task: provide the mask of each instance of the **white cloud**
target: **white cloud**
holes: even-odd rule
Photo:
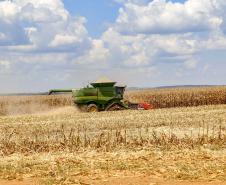
[[[100,39],[103,43],[103,46],[110,52],[105,59],[110,62],[112,67],[117,66],[131,67],[144,66],[149,66],[161,61],[164,55],[171,57],[180,56],[187,56],[185,57],[181,57],[181,62],[187,64],[186,67],[190,68],[194,67],[195,63],[190,61],[186,63],[187,58],[192,58],[193,55],[201,51],[211,49],[222,48],[226,47],[225,37],[222,33],[222,26],[225,21],[224,14],[225,14],[224,7],[226,7],[226,2],[223,0],[199,0],[188,0],[184,3],[172,3],[171,1],[161,0],[148,1],[124,0],[116,0],[116,2],[123,3],[125,4],[119,11],[119,15],[116,21],[116,23],[107,29]],[[103,50],[103,47],[99,48],[95,47],[95,49],[92,49],[86,57],[86,61],[93,58],[94,54],[100,52],[99,50]]]
[[[62,73],[68,73],[77,67],[74,64],[75,59],[87,52],[92,46],[92,40],[89,36],[85,26],[86,20],[84,17],[73,16],[66,10],[62,1],[60,0],[40,0],[36,1],[32,0],[14,0],[12,1],[0,1],[0,83],[4,84],[7,89],[0,91],[2,92],[14,91],[18,90],[23,91],[31,91],[30,86],[36,83],[36,90],[42,88],[44,85],[44,81],[46,81],[46,88],[49,81],[53,75],[66,76]],[[6,83],[13,85],[6,86]],[[55,78],[55,82],[57,82],[58,78]]]
[[[65,49],[69,49],[68,45],[73,49],[77,48],[89,48],[90,43],[88,34],[86,29],[84,25],[86,21],[86,19],[82,17],[72,17],[65,8],[61,0],[41,0],[37,1],[27,0],[15,0],[11,2],[0,2],[0,33],[5,36],[0,38],[0,46],[13,46],[18,45],[18,48],[20,51],[21,45],[29,45],[34,50],[40,50],[53,51],[58,49],[56,48]],[[85,44],[88,47],[84,47]],[[14,46],[14,51],[16,48]],[[79,45],[83,45],[82,47]]]
[[[4,33],[0,33],[0,40],[2,40],[6,38],[5,34]]]
[[[184,64],[185,68],[190,69],[195,69],[198,63],[198,61],[193,59],[191,59],[184,62]]]
[[[150,40],[144,36],[141,35],[133,36],[122,35],[112,28],[110,28],[103,34],[102,38],[101,38],[110,52],[109,62],[111,62],[111,66],[120,66],[125,67],[127,66],[132,67],[141,66],[145,66],[149,65],[152,61],[153,56],[157,53],[157,52],[156,48],[151,45],[150,44]]]
[[[146,34],[173,33],[177,33],[196,32],[214,30],[219,28],[224,23],[224,19],[220,13],[222,10],[225,15],[224,9],[226,6],[226,2],[223,0],[198,0],[187,0],[184,4],[180,3],[172,3],[171,1],[161,0],[154,0],[146,4],[138,4],[129,2],[125,3],[124,7],[120,9],[116,24],[118,31],[125,33],[135,34],[140,33]]]
[[[149,1],[151,0],[114,0],[115,2],[123,4],[128,3],[140,4],[144,4],[148,2]]]
[[[98,42],[102,42],[101,47],[93,47],[85,57],[82,57],[80,61],[95,61],[98,65],[99,58],[95,57],[96,61],[93,56],[100,56],[99,53],[106,50],[108,54],[104,55],[104,60],[107,61],[112,68],[117,67],[122,67],[126,69],[128,67],[132,67],[134,68],[143,66],[144,67],[151,66],[158,63],[162,61],[161,57],[164,57],[164,55],[171,57],[180,56],[187,56],[185,58],[187,61],[187,58],[200,50],[199,46],[199,42],[189,35],[146,35],[142,34],[132,35],[125,35],[120,33],[113,28],[109,28],[102,36]],[[182,57],[181,61],[184,62]]]
[[[210,66],[211,65],[207,64],[203,67],[203,71],[204,73],[208,71],[210,67]]]
[[[226,2],[223,0],[188,0],[184,3],[174,3],[170,1],[162,0],[147,1],[125,0],[115,0],[120,3],[124,3],[124,6],[120,10],[116,22],[105,31],[99,40],[102,44],[101,47],[94,47],[83,57],[81,57],[79,61],[96,61],[97,65],[99,61],[104,60],[108,61],[110,67],[114,68],[119,67],[127,69],[129,67],[136,68],[141,67],[145,68],[164,63],[172,63],[172,64],[180,62],[186,69],[195,69],[198,63],[197,61],[193,59],[195,55],[206,50],[221,49],[226,49],[226,38],[223,32],[223,26],[226,20],[225,15]],[[93,56],[98,56],[98,53],[105,50],[109,53],[100,59]]]
[[[99,66],[101,68],[105,66],[106,68],[106,65],[109,59],[110,54],[108,49],[107,48],[106,49],[102,40],[96,40],[94,39],[92,43],[92,46],[90,50],[82,56],[77,59],[76,58],[76,63],[81,64],[90,64]]]
[[[9,71],[11,66],[9,61],[5,60],[0,60],[0,72],[3,73],[8,72]]]
[[[15,15],[18,11],[19,13],[19,7],[15,4],[8,1],[2,1],[4,2],[0,2],[0,17],[5,17],[3,18],[11,19],[11,20],[15,18]]]
[[[49,45],[49,46],[54,47],[56,47],[64,45],[68,45],[69,43],[69,45],[79,41],[80,40],[76,37],[68,35],[65,35],[57,34]]]

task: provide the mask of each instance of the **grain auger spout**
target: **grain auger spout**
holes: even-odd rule
[[[51,90],[50,89],[49,94],[58,93],[67,93],[71,92],[74,104],[83,111],[88,112],[108,111],[125,110],[133,109],[134,110],[147,110],[152,109],[152,106],[148,103],[131,103],[127,101],[127,103],[124,99],[124,94],[126,87],[127,86],[117,85],[116,86],[116,82],[111,81],[107,79],[102,79],[95,82],[91,83],[86,87],[82,88],[78,90],[72,89],[65,89],[67,90],[59,89]]]
[[[50,92],[47,94],[52,95],[54,93],[71,93],[74,91],[71,89],[53,89],[48,91]]]

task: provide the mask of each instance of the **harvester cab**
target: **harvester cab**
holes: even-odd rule
[[[58,93],[72,93],[73,101],[76,106],[81,110],[87,112],[109,111],[123,110],[130,109],[143,109],[147,110],[151,108],[151,106],[147,103],[134,104],[127,102],[127,104],[124,100],[124,94],[126,86],[117,86],[115,82],[105,79],[101,79],[96,82],[92,83],[90,83],[91,87],[89,86],[82,88],[78,90],[70,89],[63,90],[61,89],[57,89],[51,90],[50,89],[49,94]]]

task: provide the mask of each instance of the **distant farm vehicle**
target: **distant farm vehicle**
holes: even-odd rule
[[[53,94],[54,93],[72,93],[73,101],[76,106],[81,110],[87,112],[109,111],[126,110],[130,109],[139,110],[139,109],[146,110],[152,109],[151,105],[147,103],[138,103],[140,104],[132,103],[123,100],[124,98],[124,94],[126,86],[120,86],[116,85],[116,82],[114,82],[107,80],[99,80],[99,81],[89,84],[91,85],[86,87],[78,90],[72,89],[54,89],[49,91],[49,95]]]

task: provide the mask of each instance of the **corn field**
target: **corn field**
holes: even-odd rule
[[[131,91],[126,93],[126,97],[129,101],[138,102],[147,102],[151,104],[156,108],[182,107],[198,106],[203,105],[209,105],[226,104],[226,87],[207,87],[205,88],[184,88],[162,89],[145,90],[141,91]]]

